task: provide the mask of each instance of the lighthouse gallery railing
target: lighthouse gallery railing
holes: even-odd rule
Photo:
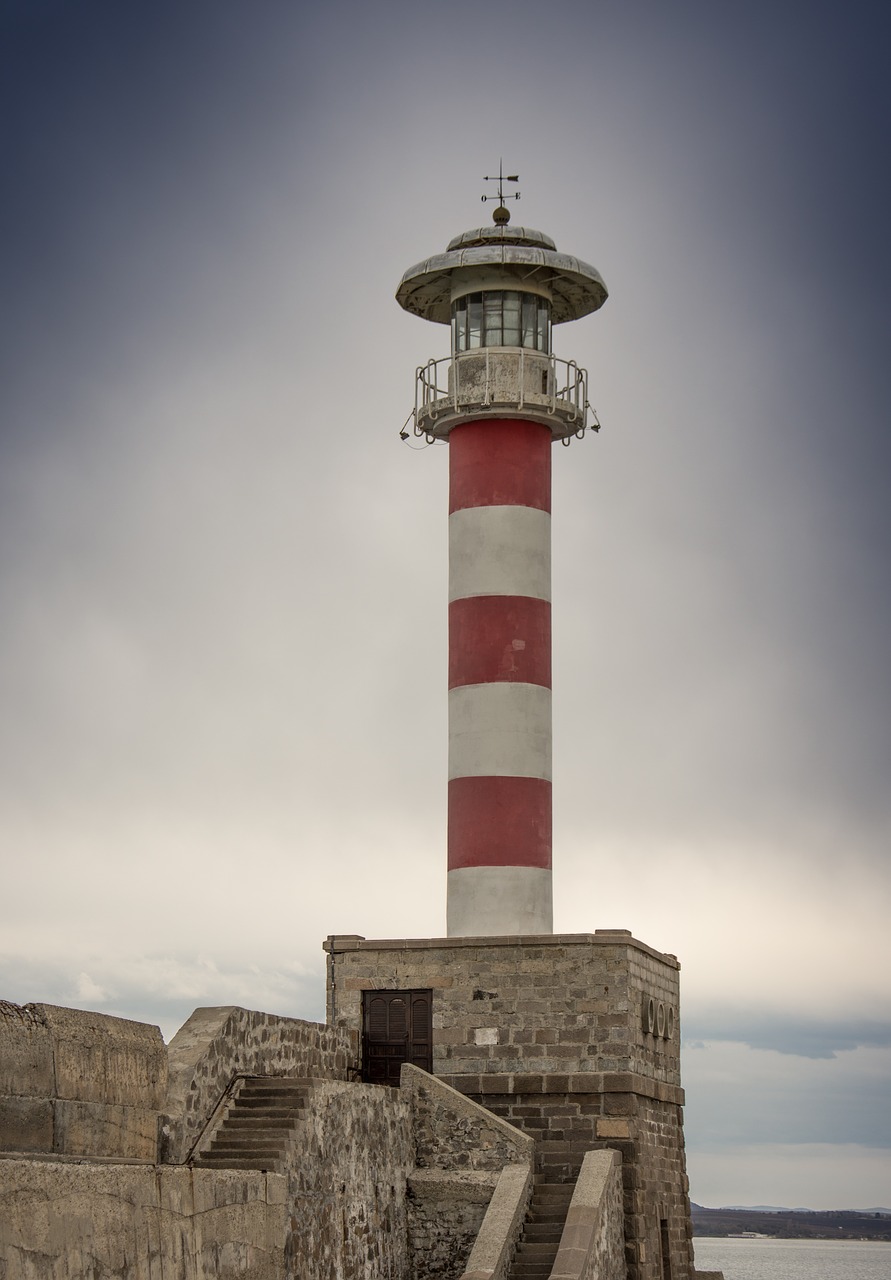
[[[433,437],[441,435],[448,419],[469,410],[512,408],[529,413],[536,418],[552,418],[554,434],[566,443],[571,436],[581,437],[587,428],[599,431],[599,422],[587,399],[587,372],[575,363],[546,353],[518,348],[483,347],[440,359],[431,359],[416,370],[414,424],[415,434]]]

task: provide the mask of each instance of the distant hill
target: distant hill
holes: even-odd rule
[[[775,1238],[849,1239],[891,1241],[891,1212],[885,1209],[816,1211],[801,1209],[792,1210],[773,1206],[707,1208],[691,1203],[691,1214],[695,1236],[737,1236],[743,1233],[754,1233]]]
[[[811,1213],[818,1212],[802,1206],[791,1208],[787,1206],[757,1205],[729,1205],[720,1207],[720,1211],[734,1211],[772,1213]],[[866,1214],[879,1214],[891,1216],[891,1209],[880,1207],[869,1207],[869,1208],[850,1210],[840,1210],[836,1212],[850,1212]]]

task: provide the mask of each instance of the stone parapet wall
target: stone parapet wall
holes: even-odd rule
[[[626,1269],[623,1224],[623,1197],[620,1154],[612,1151],[589,1151],[584,1157],[568,1212],[561,1240],[551,1273],[551,1280],[626,1280]]]
[[[286,1163],[288,1213],[286,1254],[287,1276],[295,1280],[410,1280],[406,1186],[415,1162],[410,1099],[400,1090],[352,1083],[317,1082],[309,1093],[305,1118],[296,1133]]]
[[[534,1140],[423,1071],[405,1063],[399,1089],[340,1082],[312,1082],[303,1121],[296,1130],[286,1158],[285,1174],[288,1182],[287,1273],[296,1280],[412,1280],[457,1280],[476,1239],[505,1166],[522,1175],[524,1193],[531,1186]],[[515,1247],[523,1212],[503,1243],[506,1255]]]
[[[502,1170],[466,1264],[463,1280],[508,1280],[532,1197],[533,1185],[532,1168],[527,1164],[511,1164]]]
[[[159,1028],[112,1016],[42,1004],[18,1005],[0,1001],[0,1151],[104,1158],[156,1160],[158,1117],[164,1102],[167,1084],[167,1054]]]
[[[253,1280],[284,1280],[285,1202],[285,1178],[256,1172],[179,1169],[132,1165],[75,1163],[0,1159],[0,1274],[7,1280],[89,1280],[111,1276],[123,1280],[231,1280],[248,1275]]]
[[[411,1280],[457,1280],[461,1277],[483,1224],[499,1175],[494,1171],[459,1171],[419,1170],[409,1178],[407,1203],[409,1246],[412,1265]]]
[[[297,1019],[287,1018],[231,1006],[196,1009],[168,1046],[169,1077],[161,1144],[161,1160],[170,1163],[184,1162],[232,1080],[236,1075],[267,1075],[345,1080],[356,1074],[359,1034]]]
[[[441,1081],[407,1063],[402,1065],[400,1092],[410,1099],[415,1169],[408,1184],[408,1228],[414,1276],[430,1280],[459,1280],[472,1249],[479,1245],[482,1257],[497,1257],[505,1265],[513,1256],[531,1190],[535,1140]],[[511,1171],[503,1185],[506,1169]]]
[[[405,1062],[401,1070],[401,1091],[411,1100],[415,1166],[422,1169],[434,1167],[443,1170],[501,1170],[505,1165],[523,1163],[531,1166],[535,1153],[534,1140],[446,1083]]]

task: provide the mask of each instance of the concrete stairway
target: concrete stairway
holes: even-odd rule
[[[275,1077],[253,1077],[245,1080],[240,1091],[230,1104],[222,1122],[215,1131],[209,1145],[194,1154],[190,1163],[197,1167],[260,1169],[274,1172],[279,1171],[288,1141],[301,1120],[306,1103],[306,1095],[312,1083],[306,1079]]]
[[[551,1273],[575,1184],[548,1183],[540,1180],[541,1175],[535,1175],[532,1200],[526,1218],[521,1239],[510,1273],[510,1280],[547,1280]]]

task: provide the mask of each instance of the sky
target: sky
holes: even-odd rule
[[[852,1208],[891,1206],[891,958],[888,944],[891,726],[891,436],[888,431],[889,117],[886,26],[878,4],[621,0],[527,4],[190,1],[2,0],[0,97],[4,189],[0,210],[0,998],[89,1008],[159,1024],[168,1040],[196,1006],[231,1004],[323,1020],[325,936],[426,937],[445,933],[447,447],[398,437],[414,402],[415,367],[448,351],[448,331],[403,313],[392,298],[403,271],[489,217],[482,179],[500,164],[522,179],[512,216],[598,268],[611,292],[601,312],[555,330],[555,352],[586,367],[602,432],[554,452],[555,930],[621,929],[680,958],[688,1173],[697,1203]]]

